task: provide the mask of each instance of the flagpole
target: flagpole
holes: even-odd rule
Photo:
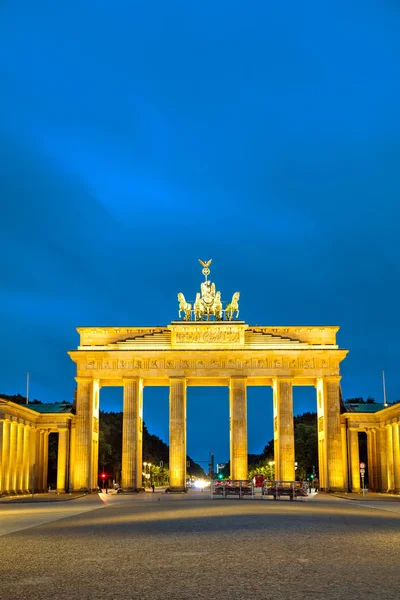
[[[388,406],[387,402],[386,391],[386,387],[385,378],[384,369],[382,372],[383,387],[384,403],[384,407],[386,407]]]
[[[30,403],[29,402],[29,372],[27,372],[26,387],[26,404]]]

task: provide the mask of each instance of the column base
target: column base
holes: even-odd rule
[[[130,488],[121,489],[121,493],[125,494],[140,493],[145,493],[145,488],[132,488],[134,487]]]
[[[174,486],[176,487],[168,487],[165,491],[165,493],[186,493],[188,492],[188,488],[186,487]]]

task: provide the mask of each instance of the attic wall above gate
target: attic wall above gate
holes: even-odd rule
[[[78,349],[68,353],[77,366],[77,375],[102,379],[102,385],[119,385],[115,380],[127,377],[144,377],[146,385],[166,385],[169,377],[178,376],[203,379],[203,382],[188,381],[189,385],[206,385],[205,379],[213,379],[213,385],[218,384],[216,377],[221,379],[221,385],[226,385],[226,378],[237,376],[247,377],[249,385],[270,385],[269,378],[280,376],[296,378],[296,384],[311,385],[316,377],[339,376],[339,364],[346,356],[348,350],[340,349],[336,342],[337,326],[317,327],[284,327],[250,326],[241,321],[217,322],[176,321],[164,327],[86,327],[77,329],[80,336]]]

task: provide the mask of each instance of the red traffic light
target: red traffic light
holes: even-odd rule
[[[107,478],[106,477],[106,474],[105,473],[101,473],[100,477],[103,479]]]

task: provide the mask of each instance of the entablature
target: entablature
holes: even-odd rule
[[[121,350],[146,349],[158,350],[163,349],[257,349],[276,348],[287,349],[296,348],[303,349],[307,348],[338,349],[336,341],[337,326],[317,327],[284,327],[250,326],[241,321],[193,321],[177,321],[163,327],[77,328],[80,338],[78,350],[97,349]]]
[[[101,351],[97,350],[74,351],[69,353],[71,358],[77,365],[77,376],[88,377],[95,379],[116,379],[124,377],[140,377],[151,380],[176,376],[210,378],[241,376],[253,378],[263,378],[284,376],[304,379],[340,375],[340,363],[347,354],[347,350],[304,350],[288,351],[275,349],[268,352],[257,350],[201,350],[194,351],[180,350],[158,352],[150,351]]]

